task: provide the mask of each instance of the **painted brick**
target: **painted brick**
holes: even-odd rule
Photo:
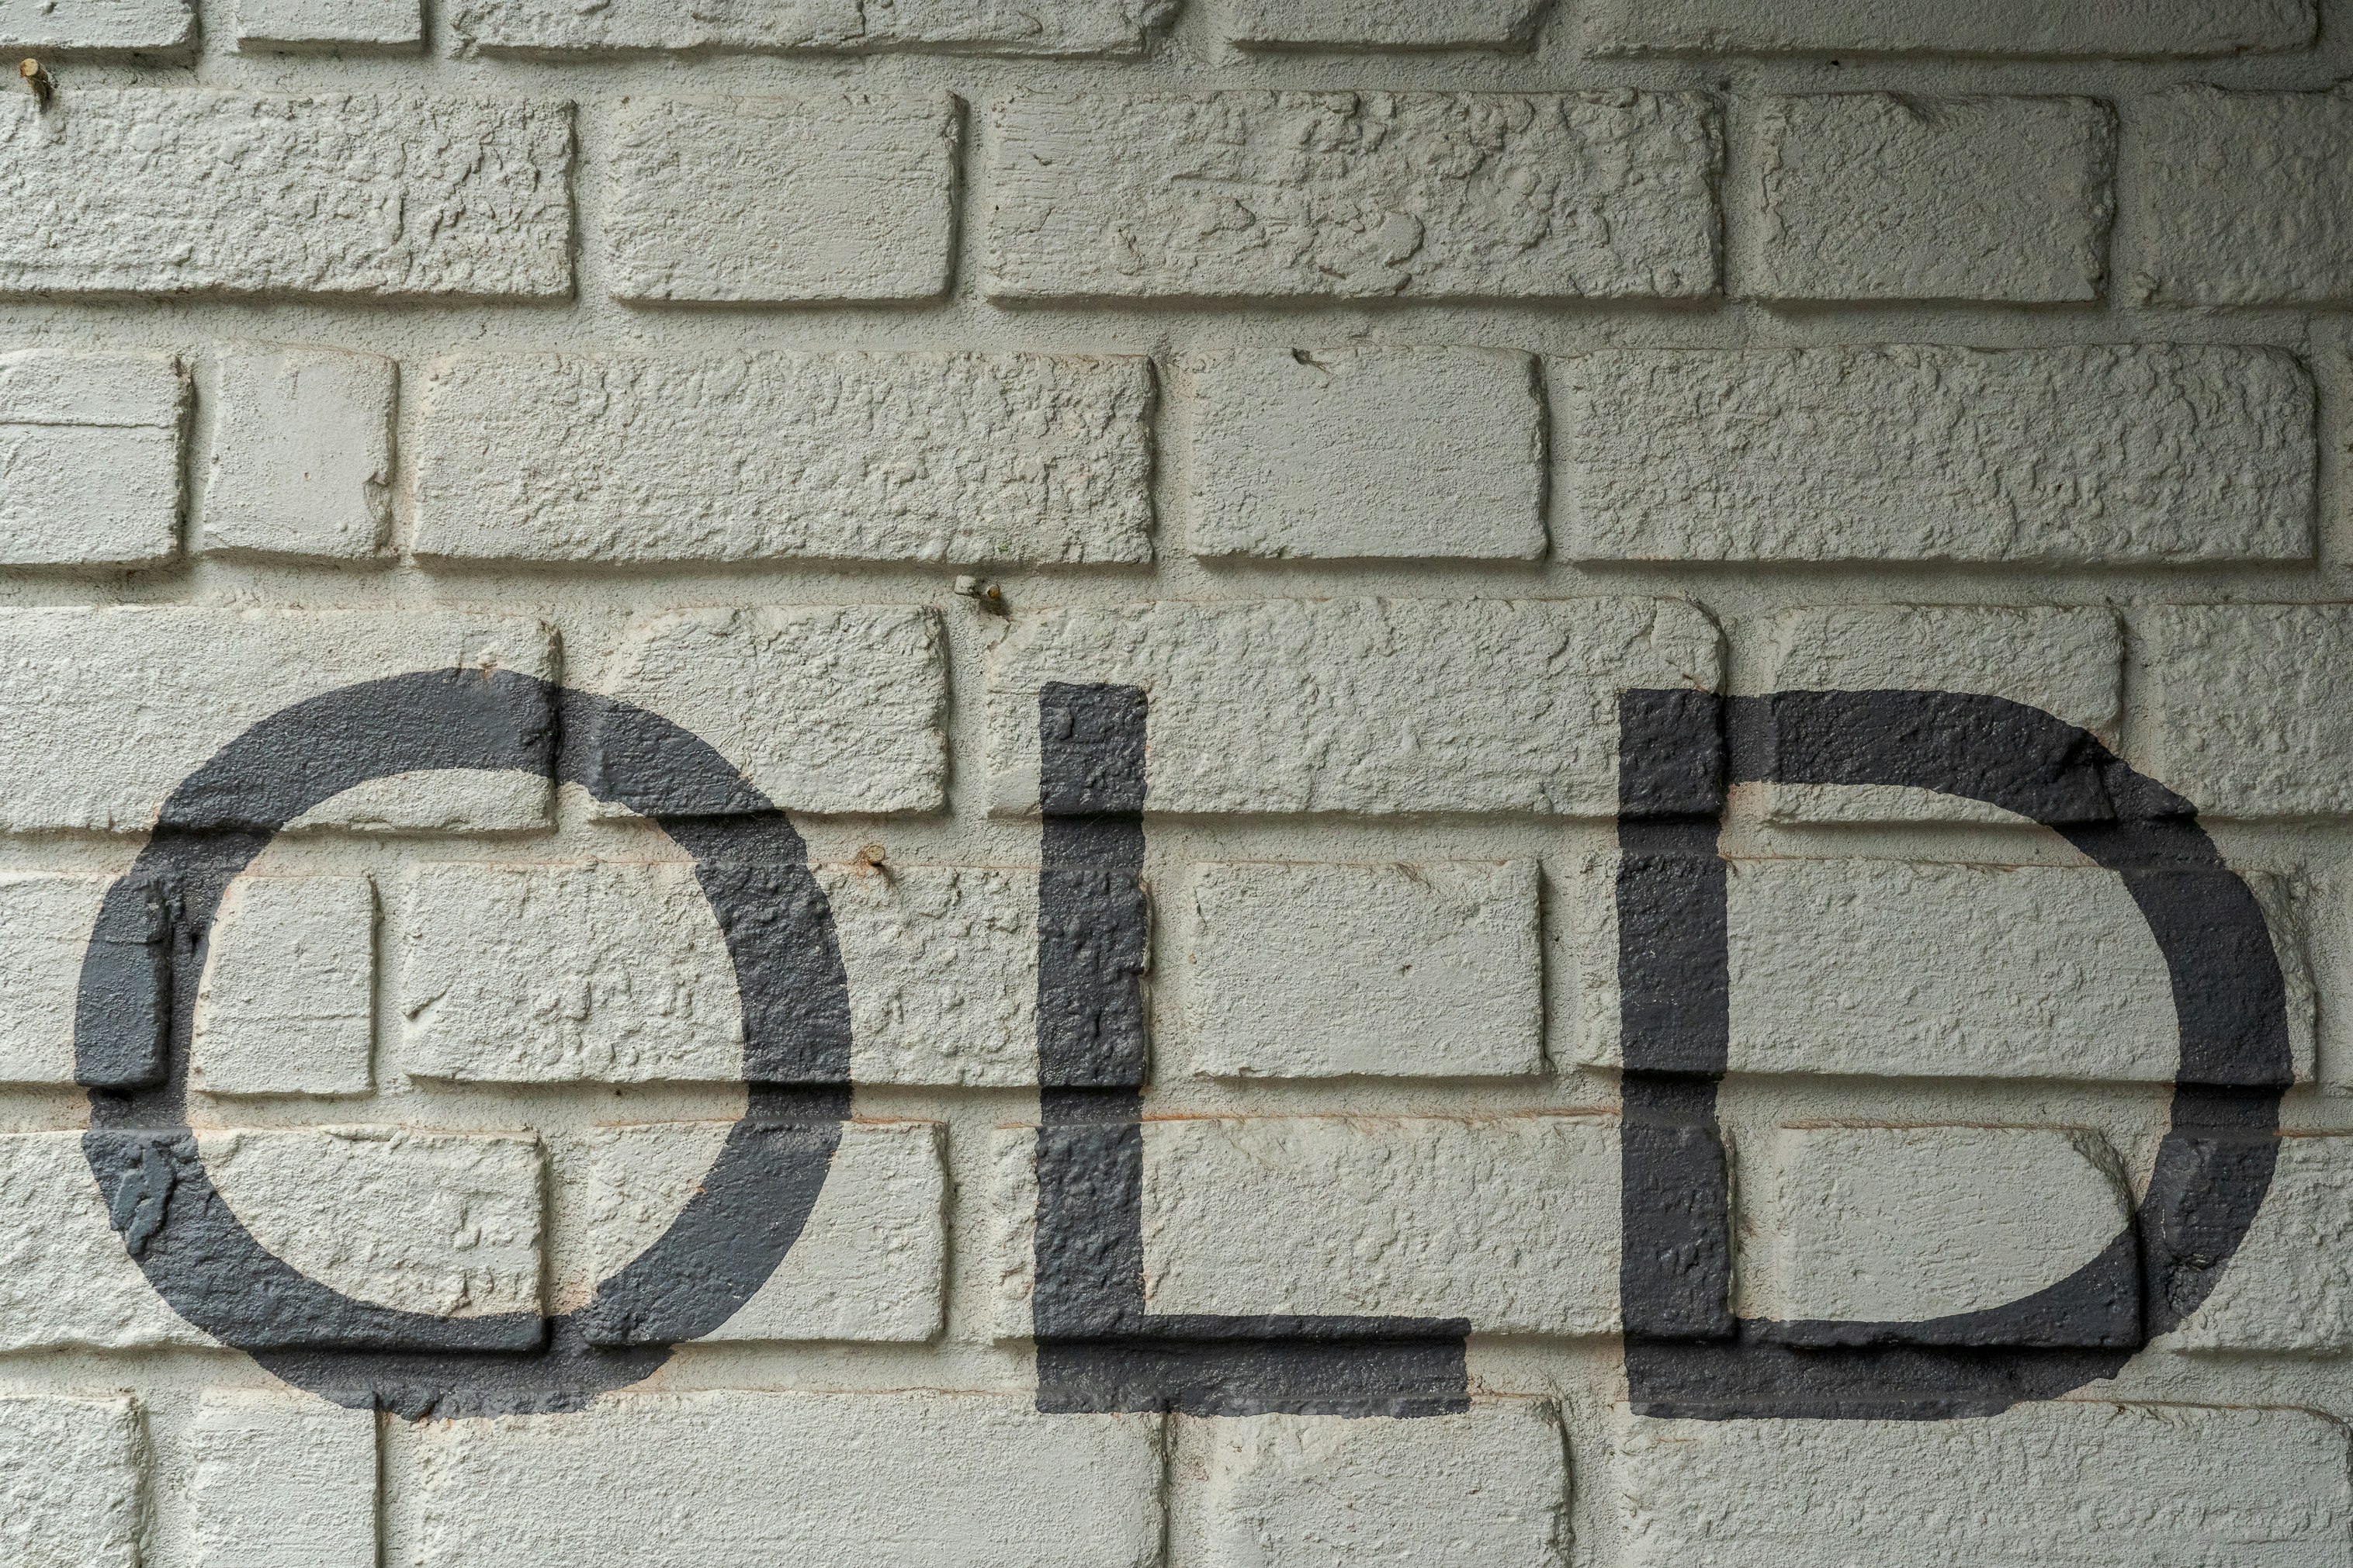
[[[14,1568],[139,1568],[145,1505],[142,1475],[148,1448],[139,1405],[130,1397],[72,1398],[44,1395],[0,1395],[0,1555]]]
[[[406,51],[419,47],[423,35],[419,0],[235,0],[237,44],[241,52],[328,49],[349,53],[371,47]]]
[[[749,1300],[703,1342],[828,1341],[920,1342],[934,1337],[942,1327],[945,1256],[943,1130],[938,1123],[860,1121],[848,1125],[808,1219],[782,1262]],[[593,1279],[579,1281],[577,1294],[584,1301],[595,1279],[610,1277],[657,1238],[688,1201],[727,1137],[731,1123],[648,1125],[598,1129],[583,1137],[582,1171],[575,1187],[558,1198],[576,1232],[585,1236]]]
[[[1529,355],[1486,349],[1346,348],[1333,350],[1240,350],[1198,357],[1186,376],[1191,547],[1196,555],[1292,558],[1535,558],[1544,553],[1544,414]]]
[[[999,298],[1104,297],[1691,298],[1714,293],[1719,274],[1714,194],[1721,150],[1713,108],[1701,95],[1620,92],[1536,96],[1257,91],[1185,95],[1022,94],[996,104],[984,222],[987,293]]]
[[[1623,1419],[1616,1468],[1619,1531],[1627,1568],[1708,1568],[1769,1562],[1778,1568],[1837,1568],[1876,1560],[1936,1566],[2019,1562],[2072,1568],[2114,1563],[2125,1541],[2166,1561],[2265,1568],[2334,1568],[2345,1561],[2348,1512],[2346,1436],[2333,1421],[2307,1411],[2064,1402],[2031,1402],[1992,1418],[1943,1421],[1787,1420],[1706,1422]]]
[[[990,744],[997,809],[1025,811],[1036,804],[1038,691],[1046,681],[1132,683],[1149,693],[1150,806],[1166,813],[1504,811],[1579,816],[1615,816],[1617,700],[1626,689],[1713,689],[1719,676],[1720,634],[1704,613],[1680,601],[1620,598],[1547,601],[1364,599],[1222,604],[1176,603],[1050,611],[1021,616],[988,658]]]
[[[1208,1077],[1289,1079],[1352,1076],[1434,1078],[1535,1075],[1543,1069],[1538,867],[1525,860],[1502,863],[1430,862],[1381,866],[1241,863],[1197,865],[1189,886],[1185,1019],[1194,1073]]]
[[[1987,562],[2021,564],[2308,559],[2313,550],[2315,446],[2312,383],[2297,361],[2279,351],[2230,347],[2078,347],[2007,351],[1897,346],[1716,352],[1601,353],[1555,363],[1554,386],[1569,553],[1585,559]]]
[[[2216,1278],[2211,1292],[2178,1329],[2157,1342],[2189,1352],[2267,1352],[2329,1355],[2353,1350],[2353,1137],[2294,1132],[2279,1137],[2271,1185],[2245,1238]]]
[[[103,894],[112,879],[103,876],[15,873],[0,875],[0,1083],[67,1085],[74,1081],[76,1006],[82,964]]]
[[[1530,42],[1548,5],[1548,0],[1419,0],[1409,5],[1385,0],[1223,0],[1222,29],[1227,41],[1246,49],[1320,48],[1388,49],[1524,47]]]
[[[196,1002],[191,1050],[192,1084],[208,1093],[234,1095],[348,1095],[366,1093],[372,1086],[375,903],[373,883],[364,876],[247,876],[232,880],[217,907]]]
[[[2114,742],[2122,710],[2123,633],[2116,612],[2105,608],[2037,606],[2004,607],[1894,605],[1816,607],[1788,612],[1774,621],[1766,643],[1764,685],[1767,690],[1940,690],[1990,695],[2026,704]],[[1768,817],[1780,821],[1955,821],[2015,823],[2019,818],[1996,807],[1955,796],[1895,786],[1763,785]]]
[[[1593,1118],[1540,1116],[1488,1120],[1355,1117],[1155,1121],[1145,1123],[1144,1237],[1146,1306],[1154,1312],[1375,1314],[1467,1318],[1475,1332],[1613,1333],[1619,1326],[1620,1146],[1615,1122]]]
[[[2353,666],[2353,605],[2249,605],[2152,606],[2132,616],[2137,679],[2132,751],[2137,766],[2190,799],[2202,815],[2231,819],[2334,814],[2353,810],[2353,784],[2341,763],[2353,741],[2353,718],[2339,700],[2341,670]]]
[[[22,48],[58,54],[106,56],[138,50],[178,54],[193,44],[196,36],[195,9],[188,0],[0,0],[0,48]]]
[[[0,234],[0,295],[280,294],[561,298],[571,292],[568,106],[356,94],[286,98],[142,88],[76,89],[69,114],[45,120],[30,92],[0,100],[0,203],[48,215],[46,222]]]
[[[390,1127],[347,1127],[306,1131],[237,1131],[199,1134],[198,1146],[215,1187],[259,1242],[303,1273],[353,1297],[408,1310],[457,1318],[538,1310],[541,1303],[541,1159],[533,1136],[421,1134]]]
[[[450,13],[450,26],[462,47],[494,54],[559,54],[606,50],[699,52],[727,50],[857,52],[917,49],[1020,56],[1133,56],[1142,51],[1149,36],[1174,12],[1174,0],[1048,0],[1010,7],[987,0],[939,0],[880,6],[833,0],[787,0],[784,4],[716,7],[688,0],[624,0],[586,10],[567,0],[459,0]]]
[[[923,607],[850,607],[806,609],[705,609],[658,615],[632,624],[602,686],[608,694],[683,725],[738,766],[750,783],[780,807],[824,813],[934,812],[945,805],[947,699],[944,645],[937,614]],[[681,788],[665,808],[686,816],[712,812],[713,804]],[[598,766],[617,771],[632,760],[612,754],[601,732],[596,742]]]
[[[554,865],[441,863],[420,868],[400,931],[400,1059],[406,1070],[427,1077],[496,1082],[737,1081],[742,1076],[742,1026],[733,973],[717,922],[689,864],[601,862]],[[854,1082],[1010,1087],[1036,1082],[1036,873],[984,868],[818,868],[849,983]]]
[[[195,1420],[195,1465],[191,1490],[197,1568],[377,1568],[377,1444],[375,1412],[342,1408],[309,1395],[216,1391],[201,1397]]]
[[[955,230],[954,199],[960,112],[952,96],[633,100],[621,113],[615,154],[615,202],[605,226],[617,298],[638,301],[773,301],[936,299],[949,286]]]
[[[58,829],[144,831],[179,782],[256,721],[289,705],[353,682],[418,670],[500,668],[548,679],[554,671],[550,632],[540,622],[458,612],[295,612],[175,607],[19,609],[0,612],[0,708],[15,717],[0,738],[0,827],[12,832]],[[519,828],[544,821],[548,780],[522,773],[451,773],[377,782],[341,793],[301,821],[403,829]],[[207,805],[233,811],[237,802],[217,799]]]
[[[1694,52],[1850,54],[1962,53],[1978,55],[2111,56],[2203,56],[2301,47],[2312,42],[2316,26],[2314,0],[2141,0],[2123,6],[2102,0],[1997,0],[1959,8],[1936,5],[1883,5],[1868,0],[1593,0],[1583,10],[1586,44],[1595,53]]]
[[[427,556],[529,561],[749,560],[790,557],[974,562],[1135,562],[1149,559],[1152,377],[1147,361],[1029,355],[765,353],[717,359],[635,360],[547,356],[465,357],[429,367],[417,414],[417,553]]]
[[[2089,868],[1847,860],[1731,859],[1726,879],[1730,978],[1730,1069],[1740,1072],[2171,1082],[2179,1068],[2179,1032],[2169,976],[2147,924],[2117,875]],[[1611,867],[1583,879],[1575,901],[1588,928],[1577,1060],[1594,1065],[1618,1065],[1618,985]],[[2288,988],[2291,1040],[2297,1079],[2312,1074],[2312,984],[2285,889],[2255,875]]]
[[[560,866],[461,863],[427,864],[417,869],[400,936],[401,1063],[406,1071],[427,1077],[512,1082],[733,1080],[742,1078],[742,1026],[730,963],[718,922],[688,863],[590,862]]]
[[[747,1568],[781,1560],[819,1561],[841,1568],[1147,1568],[1161,1561],[1159,1416],[1038,1414],[1026,1398],[915,1393],[829,1394],[730,1392],[607,1396],[581,1414],[427,1423],[416,1430],[406,1520],[415,1568],[510,1568],[513,1563],[596,1563],[607,1568]]]
[[[889,866],[873,871],[855,866],[821,868],[817,875],[830,906],[849,982],[852,1079],[858,1083],[1012,1087],[1037,1079],[1037,874],[1033,871],[974,868]]]
[[[2119,290],[2135,301],[2195,305],[2293,303],[2353,305],[2353,97],[2340,90],[2306,93],[2230,92],[2206,87],[2184,87],[2137,106],[2127,143],[2132,186],[2146,193],[2118,231]]]
[[[1733,282],[1742,294],[1780,300],[1957,300],[2042,302],[2096,300],[2105,279],[2115,140],[2114,120],[2105,106],[2082,98],[1933,99],[1881,93],[1773,98],[1762,104],[1750,174],[1735,190],[1755,205],[1748,222],[1734,226]]]
[[[82,1347],[114,1349],[212,1344],[211,1338],[179,1317],[148,1284],[110,1222],[107,1208],[85,1155],[80,1132],[60,1131],[0,1135],[0,1349],[17,1351]],[[0,1531],[22,1514],[0,1507]],[[12,1429],[0,1423],[0,1436]]]
[[[1749,1256],[1769,1259],[1765,1280],[1749,1283],[1751,1312],[1769,1319],[1912,1321],[1995,1308],[2031,1295],[2091,1262],[2132,1225],[2133,1201],[2116,1154],[2096,1133],[2064,1129],[1969,1126],[1849,1127],[1780,1128],[1768,1141],[1755,1213],[1744,1218],[1760,1238]],[[2126,1319],[2102,1327],[2129,1331],[2136,1321],[2127,1297]]]
[[[1223,1568],[1361,1568],[1367,1564],[1485,1564],[1496,1568],[1560,1568],[1569,1547],[1567,1455],[1556,1406],[1533,1398],[1481,1399],[1462,1413],[1410,1420],[1345,1420],[1288,1415],[1178,1422],[1172,1467],[1171,1534],[1176,1560]]]
[[[182,500],[181,438],[187,402],[186,383],[178,361],[167,355],[28,350],[0,354],[0,470],[7,479],[0,496],[0,565],[135,565],[164,561],[175,554]]]
[[[205,549],[342,559],[364,559],[381,552],[389,536],[397,366],[383,356],[334,350],[255,344],[224,353],[220,363],[217,408],[204,510]]]

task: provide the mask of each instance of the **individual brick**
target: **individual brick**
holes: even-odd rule
[[[616,1568],[800,1561],[862,1568],[1153,1568],[1161,1559],[1159,1415],[1046,1415],[1025,1398],[930,1393],[805,1394],[719,1391],[662,1395],[619,1393],[573,1414],[423,1423],[416,1428],[401,1523],[416,1568],[511,1568],[519,1563],[596,1563]]]
[[[1756,1207],[1743,1221],[1758,1239],[1750,1251],[1770,1260],[1750,1297],[1752,1314],[1774,1320],[1913,1321],[1996,1308],[2031,1295],[2091,1262],[2132,1226],[2133,1201],[2119,1161],[2097,1133],[2057,1128],[1958,1126],[1781,1128],[1769,1138]],[[2105,1330],[2086,1342],[2065,1336],[2044,1342],[2105,1342],[2137,1329],[2137,1299],[2128,1295],[2118,1306],[2124,1317],[2074,1328]]]
[[[1102,608],[1049,610],[1017,617],[1011,634],[989,652],[987,680],[996,808],[1026,811],[1037,803],[1039,691],[1047,682],[1117,682],[1143,687],[1149,696],[1149,807],[1160,813],[1516,811],[1603,817],[1618,813],[1617,705],[1627,689],[1714,689],[1720,670],[1720,634],[1704,613],[1681,601],[1622,598],[1545,601],[1357,598],[1216,604],[1167,602]]]
[[[1223,0],[1223,33],[1227,41],[1244,49],[1350,49],[1501,48],[1526,47],[1547,7],[1546,0],[1420,0],[1409,5],[1383,0]]]
[[[375,49],[406,51],[420,47],[423,37],[421,8],[417,0],[235,0],[237,45],[242,53],[332,49],[341,54]]]
[[[423,556],[524,561],[753,560],[788,557],[972,562],[1130,563],[1149,560],[1152,377],[1142,359],[1025,355],[765,353],[699,360],[626,360],[531,355],[445,359],[428,369],[417,416],[417,552]]]
[[[1475,1333],[1614,1333],[1619,1326],[1620,1142],[1615,1122],[1590,1118],[1537,1116],[1488,1120],[1338,1118],[1155,1121],[1144,1123],[1143,1239],[1147,1309],[1163,1313],[1401,1315],[1468,1319]]]
[[[188,391],[179,362],[170,355],[26,350],[0,354],[0,469],[8,481],[0,490],[0,565],[140,565],[164,561],[176,553],[182,499],[181,443]]]
[[[1038,1079],[1037,1032],[1038,876],[1034,870],[886,865],[819,868],[817,876],[830,908],[849,980],[852,1033],[851,1076],[855,1083],[1005,1087],[1033,1084]]]
[[[1371,348],[1327,350],[1237,350],[1200,357],[1187,369],[1189,542],[1196,555],[1292,558],[1535,558],[1545,552],[1543,409],[1530,356],[1494,349]]]
[[[554,671],[549,628],[536,621],[449,611],[272,611],[180,607],[0,611],[0,709],[14,716],[0,740],[0,828],[13,832],[65,829],[145,831],[173,788],[253,723],[294,703],[355,682],[420,670],[498,668],[547,679]],[[449,772],[386,779],[341,792],[300,821],[404,829],[518,828],[543,823],[551,790],[543,773]],[[202,808],[234,816],[240,801],[206,797]],[[509,742],[522,752],[535,731],[520,727]]]
[[[2277,1138],[2275,1166],[2264,1199],[2239,1247],[2213,1278],[2211,1294],[2174,1331],[2155,1342],[2189,1352],[2268,1352],[2333,1356],[2353,1349],[2353,1137],[2291,1132]]]
[[[406,1070],[427,1077],[501,1082],[602,1081],[733,1081],[743,1076],[742,1032],[735,979],[717,923],[689,865],[595,862],[552,866],[448,863],[421,868],[400,933],[401,1060]],[[849,980],[854,1082],[1015,1088],[1036,1082],[1036,872],[892,865],[817,868]]]
[[[1432,862],[1390,865],[1203,864],[1191,871],[1185,966],[1186,1026],[1195,1074],[1208,1077],[1298,1079],[1353,1076],[1432,1078],[1528,1076],[1543,1070],[1538,868],[1525,860],[1500,863]]]
[[[440,863],[418,867],[400,934],[401,1065],[417,1076],[508,1082],[736,1080],[743,1075],[742,1022],[731,963],[717,919],[687,862],[634,864],[599,861],[567,865]]]
[[[2170,975],[2147,921],[2118,875],[2092,868],[1905,862],[1875,859],[1730,859],[1726,869],[1731,1070],[1737,1072],[2172,1082],[2179,1068],[2179,1034]],[[1610,875],[1582,878],[1575,901],[1584,934],[1578,1062],[1618,1067],[1620,986]],[[2261,876],[2251,879],[2266,912],[2287,988],[2290,1040],[2297,1081],[2312,1076],[2313,987],[2286,889]]]
[[[0,101],[0,201],[14,210],[43,212],[45,221],[0,233],[0,295],[328,294],[386,297],[563,298],[571,292],[568,105],[353,94],[271,98],[234,92],[78,88],[69,114],[46,117],[30,92]]]
[[[2111,346],[1990,351],[1937,346],[1841,347],[1790,350],[1602,353],[1556,362],[1553,385],[1570,554],[1598,560],[1947,561],[2034,564],[2309,559],[2314,549],[2315,395],[2306,369],[2284,352],[2242,347]]]
[[[124,1349],[214,1343],[210,1337],[177,1315],[150,1286],[110,1222],[108,1209],[83,1149],[81,1132],[60,1131],[0,1135],[0,1351],[32,1351],[73,1348]],[[24,1513],[0,1501],[0,1544]],[[0,1419],[0,1440],[18,1429]],[[9,1468],[0,1463],[0,1487]]]
[[[145,1512],[144,1482],[147,1444],[138,1403],[127,1396],[88,1398],[15,1394],[0,1396],[0,1558],[15,1568],[139,1568]]]
[[[1863,54],[1960,53],[1968,55],[2116,56],[2203,56],[2306,47],[2313,39],[2316,20],[2312,0],[2140,0],[2122,6],[2105,0],[1998,0],[1964,6],[1871,4],[1866,0],[1591,0],[1581,11],[1588,52],[1603,55],[1657,52]]]
[[[1648,1420],[1621,1415],[1615,1474],[1620,1561],[1632,1568],[1724,1568],[1770,1562],[1777,1568],[1846,1568],[1857,1563],[2088,1564],[2115,1562],[2120,1542],[2149,1542],[2162,1558],[2248,1568],[2319,1568],[2342,1563],[2349,1512],[2346,1433],[2329,1418],[2306,1410],[2120,1405],[2075,1399],[2023,1403],[2001,1415],[1962,1420]]]
[[[63,1085],[75,1082],[75,1030],[79,979],[100,903],[112,879],[103,876],[0,873],[0,1083]]]
[[[1712,105],[1700,94],[1617,91],[1576,96],[1254,91],[1154,96],[1024,93],[996,104],[984,221],[987,292],[997,298],[1694,298],[1714,293],[1719,277],[1715,195],[1721,144]]]
[[[2131,188],[2145,193],[2118,227],[2119,291],[2137,302],[2193,305],[2353,304],[2353,96],[2342,90],[2257,94],[2190,85],[2137,104],[2127,147]]]
[[[616,298],[634,301],[784,301],[936,299],[947,289],[953,258],[959,109],[952,96],[939,92],[920,96],[852,95],[836,99],[634,99],[620,113],[613,158],[616,191],[605,226]]]
[[[344,1409],[311,1395],[221,1391],[201,1396],[195,1420],[195,1467],[191,1489],[197,1568],[377,1568],[377,1422],[374,1411]]]
[[[1543,1568],[1565,1563],[1569,1542],[1567,1458],[1557,1410],[1548,1402],[1524,1398],[1482,1398],[1461,1413],[1409,1420],[1271,1415],[1223,1420],[1179,1420],[1172,1465],[1171,1531],[1175,1560],[1219,1568],[1339,1568],[1369,1563],[1452,1563]]]
[[[815,1204],[786,1257],[757,1291],[721,1327],[699,1338],[712,1342],[812,1341],[919,1342],[935,1337],[942,1325],[945,1258],[943,1130],[938,1123],[860,1121],[847,1124]],[[728,1136],[731,1122],[600,1128],[585,1135],[581,1174],[575,1191],[558,1200],[571,1212],[571,1228],[586,1237],[594,1282],[617,1273],[665,1230],[694,1192]]]
[[[1771,98],[1760,109],[1750,176],[1736,188],[1755,205],[1748,222],[1734,226],[1733,278],[1739,293],[1790,300],[1954,300],[2033,302],[2090,300],[2101,295],[2112,202],[2115,124],[2106,106],[2081,98],[1925,99],[1907,95],[1867,93]]]
[[[541,1158],[534,1136],[425,1134],[387,1127],[347,1127],[304,1131],[237,1131],[198,1134],[198,1148],[214,1185],[258,1242],[302,1273],[349,1296],[398,1309],[451,1319],[538,1310],[541,1303]]]
[[[2189,798],[2203,816],[2238,818],[2335,815],[2353,810],[2353,783],[2342,763],[2353,740],[2353,718],[2340,700],[2341,672],[2353,662],[2353,607],[2343,605],[2224,605],[2153,607],[2134,614],[2137,695],[2131,753],[2137,767]]]
[[[685,726],[741,769],[745,779],[775,804],[788,809],[825,813],[936,812],[945,805],[947,699],[944,643],[936,612],[920,607],[878,606],[802,609],[702,609],[657,615],[632,623],[602,686],[607,694]],[[714,810],[707,794],[681,785],[662,809],[681,816]],[[632,758],[599,731],[594,765],[618,775]]]
[[[396,363],[382,356],[334,350],[250,344],[224,353],[220,363],[217,408],[204,510],[205,549],[349,560],[373,557],[386,544],[390,523]]]
[[[375,893],[366,876],[246,876],[232,880],[216,908],[195,1012],[191,1056],[193,1085],[207,1093],[247,1096],[364,1094],[373,1086]]]
[[[2122,715],[2123,635],[2116,612],[2101,607],[1890,605],[1813,607],[1788,612],[1774,621],[1767,644],[1764,682],[1767,690],[1931,690],[1990,695],[2024,704],[2113,742]],[[1776,784],[1764,786],[1767,816],[1776,821],[1957,821],[2015,824],[2017,816],[1981,802],[1893,785],[1842,786]]]
[[[603,51],[868,52],[920,49],[996,55],[1128,57],[1142,53],[1151,34],[1173,14],[1176,0],[1047,0],[1009,7],[990,0],[932,0],[921,5],[876,5],[818,0],[746,6],[713,6],[692,0],[621,0],[586,10],[570,0],[460,0],[450,12],[450,26],[462,50],[531,55]]]
[[[135,51],[181,55],[195,44],[196,34],[195,8],[188,0],[0,0],[0,48],[37,50],[58,55],[110,56]]]

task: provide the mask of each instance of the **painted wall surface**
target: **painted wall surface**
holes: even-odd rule
[[[2353,0],[0,0],[0,1568],[2345,1568],[2353,1563]]]

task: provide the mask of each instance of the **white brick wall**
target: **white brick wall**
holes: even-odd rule
[[[0,1568],[749,1568],[756,1563],[1211,1568],[1982,1565],[2353,1568],[2353,820],[2347,325],[2353,289],[2352,0],[0,0]],[[1774,782],[1769,769],[1952,764],[1948,715],[1883,693],[1994,698],[1973,766],[2063,799],[2066,830],[1922,786]],[[272,714],[352,685],[413,676],[450,710],[319,709],[235,754],[158,830],[171,793]],[[335,1349],[398,1311],[509,1350]],[[261,775],[316,803],[283,834],[255,826]],[[2098,1263],[2094,1300],[2002,1316]],[[290,1272],[248,1276],[232,1223]]]

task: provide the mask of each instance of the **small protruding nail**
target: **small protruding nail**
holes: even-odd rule
[[[45,110],[48,105],[55,90],[55,83],[50,75],[37,59],[27,58],[20,61],[19,73],[34,93],[39,107]]]

